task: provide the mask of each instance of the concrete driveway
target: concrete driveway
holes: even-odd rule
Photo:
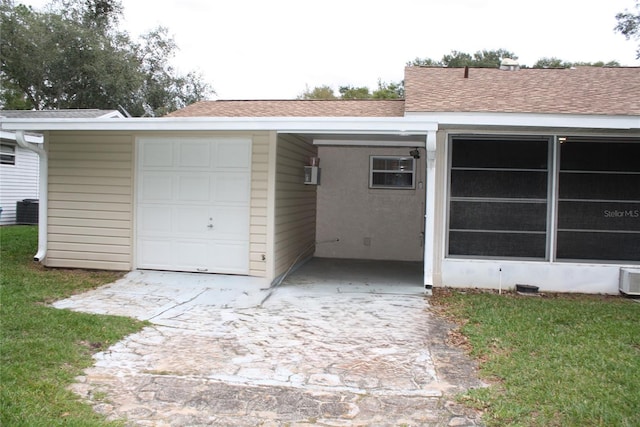
[[[72,389],[110,419],[127,420],[128,425],[161,426],[479,426],[480,413],[455,404],[455,394],[483,384],[476,378],[475,365],[458,349],[447,344],[447,336],[453,325],[436,316],[430,309],[428,299],[416,288],[370,286],[366,283],[312,283],[295,274],[273,292],[262,279],[233,276],[138,271],[113,284],[55,303],[55,307],[87,312],[124,315],[149,320],[153,325],[95,355],[95,364],[73,385]]]

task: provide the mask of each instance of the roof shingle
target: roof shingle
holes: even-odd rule
[[[39,119],[60,118],[68,119],[69,118],[100,118],[104,116],[116,114],[119,115],[121,114],[116,110],[86,109],[58,109],[56,110],[0,110],[0,117],[13,118]]]
[[[497,69],[477,68],[469,69],[468,79],[464,77],[464,68],[406,67],[405,75],[406,112],[499,112],[573,114],[634,115],[640,115],[640,67],[580,67],[573,69],[521,69],[517,71],[505,71]]]
[[[217,101],[201,101],[171,113],[166,117],[402,117],[404,113],[404,100],[219,100]]]

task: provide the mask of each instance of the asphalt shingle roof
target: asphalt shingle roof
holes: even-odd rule
[[[217,101],[200,101],[169,114],[168,117],[402,117],[404,113],[404,100],[219,100]]]
[[[0,110],[0,117],[13,118],[37,119],[50,118],[99,118],[108,114],[116,113],[116,110],[84,109],[62,109],[58,110],[41,110],[37,111],[33,110]]]
[[[467,79],[463,68],[406,67],[405,75],[406,112],[506,112],[529,113],[626,115],[640,115],[640,67],[580,67],[573,69],[522,69],[515,71],[481,68],[469,68]]]

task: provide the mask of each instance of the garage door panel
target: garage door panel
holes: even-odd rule
[[[248,243],[229,243],[225,244],[219,243],[213,243],[210,248],[210,257],[214,260],[214,264],[213,268],[221,272],[228,273],[245,274],[248,269],[249,260],[247,256],[245,256],[249,251]]]
[[[138,263],[145,268],[168,269],[171,267],[172,257],[172,245],[170,239],[143,238],[139,238],[138,241],[139,251],[138,249],[139,256]]]
[[[211,182],[212,178],[210,174],[181,174],[176,177],[177,183],[177,190],[176,195],[178,201],[187,202],[207,202],[211,201]]]
[[[231,140],[232,141],[222,141],[217,144],[217,149],[215,155],[215,166],[218,168],[233,168],[248,169],[250,168],[251,154],[251,148],[250,144],[239,144],[235,141]]]
[[[141,178],[140,193],[140,197],[143,202],[162,202],[171,201],[173,197],[173,177],[169,174],[164,172],[162,173],[150,173],[146,174]]]
[[[212,155],[211,144],[209,140],[183,142],[178,145],[179,154],[177,167],[181,168],[203,168],[210,169],[212,166]]]
[[[187,206],[183,207],[173,207],[174,215],[172,233],[180,235],[188,234],[202,238],[204,233],[209,229],[207,227],[210,222],[210,208],[207,206]]]
[[[169,141],[164,141],[160,142],[154,141],[141,141],[141,160],[142,166],[146,168],[153,167],[171,167],[173,164],[173,143]]]
[[[235,173],[216,173],[215,188],[215,202],[220,203],[241,203],[248,204],[250,199],[250,179],[247,174]]]
[[[207,269],[205,267],[208,263],[208,244],[200,239],[196,240],[182,240],[178,239],[173,242],[173,247],[174,263],[177,268],[195,271]]]
[[[138,208],[138,224],[137,224],[139,235],[154,235],[159,236],[167,233],[171,230],[172,218],[172,210],[170,206],[154,205],[149,206],[142,206]]]
[[[251,182],[251,139],[189,138],[184,139],[142,138],[139,144],[136,205],[137,263],[138,268],[202,272],[247,274],[249,270],[249,213]]]
[[[249,231],[249,223],[248,219],[249,215],[249,210],[245,207],[217,207],[214,212],[213,220],[215,236],[217,239],[244,241],[248,241]]]

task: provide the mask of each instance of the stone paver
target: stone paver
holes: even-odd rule
[[[350,292],[325,286],[284,286],[277,289],[263,305],[246,304],[249,294],[253,302],[265,298],[265,290],[258,287],[241,290],[238,297],[216,299],[221,293],[218,285],[180,293],[171,286],[141,284],[147,295],[142,299],[131,282],[110,286],[60,302],[55,306],[84,311],[117,313],[123,311],[141,318],[150,318],[153,325],[95,355],[95,363],[71,388],[110,419],[127,420],[129,425],[150,426],[450,426],[480,426],[480,413],[454,403],[455,394],[483,384],[476,377],[474,364],[458,349],[446,344],[447,335],[453,326],[432,313],[426,296],[388,293]],[[135,303],[127,304],[125,298],[136,298]]]

